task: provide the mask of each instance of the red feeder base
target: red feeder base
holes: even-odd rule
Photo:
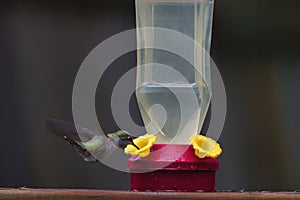
[[[130,179],[131,190],[146,191],[184,191],[188,192],[201,191],[215,191],[215,173],[219,166],[217,159],[211,158],[207,158],[201,159],[196,156],[195,155],[192,145],[156,144],[152,146],[150,155],[146,158],[142,158],[138,156],[131,157],[128,162],[128,168],[131,172]]]

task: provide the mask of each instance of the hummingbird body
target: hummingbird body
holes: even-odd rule
[[[46,126],[49,131],[61,137],[67,141],[85,161],[90,162],[97,162],[98,160],[92,155],[96,155],[101,158],[108,156],[111,153],[118,148],[124,149],[128,144],[131,144],[138,148],[133,141],[136,137],[131,135],[131,134],[124,130],[120,130],[115,133],[110,133],[106,135],[99,135],[95,134],[87,128],[80,127],[71,123],[62,120],[53,119],[46,121]],[[81,141],[81,136],[85,140]]]

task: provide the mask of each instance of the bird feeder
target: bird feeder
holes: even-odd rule
[[[197,150],[197,146],[213,144],[203,140],[198,141],[194,140],[194,136],[199,136],[210,104],[211,94],[210,62],[207,54],[210,50],[213,9],[214,0],[136,0],[137,52],[137,72],[136,95],[141,114],[147,132],[156,136],[155,144],[150,148],[148,156],[135,155],[128,160],[128,168],[131,173],[131,190],[146,191],[215,191],[215,173],[219,166],[218,161],[214,157]],[[177,45],[185,37],[194,43]],[[158,48],[163,42],[170,50],[163,48]],[[176,37],[167,36],[170,32],[175,33]]]

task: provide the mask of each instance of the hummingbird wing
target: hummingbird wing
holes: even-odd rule
[[[69,143],[72,148],[87,162],[99,162],[92,154],[96,155],[100,158],[104,158],[111,154],[111,153],[115,148],[114,144],[112,139],[105,137],[107,136],[102,136],[94,134],[93,132],[86,128],[78,126],[74,124],[67,122],[63,120],[55,119],[50,119],[46,121],[46,126],[49,131],[62,138]],[[80,133],[80,138],[78,133]]]
[[[85,142],[90,140],[97,134],[95,134],[90,130],[86,128],[78,126],[72,123],[57,119],[50,119],[46,121],[46,128],[51,132],[55,134],[60,137],[62,137],[66,136],[70,139],[78,141],[80,141],[83,139],[85,139],[84,143]],[[82,138],[79,137],[79,133],[81,137],[82,135]]]

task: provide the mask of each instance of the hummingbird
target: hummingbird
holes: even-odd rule
[[[117,148],[125,149],[128,144],[132,145],[139,149],[134,143],[133,141],[136,137],[124,130],[120,130],[114,133],[110,133],[103,135],[96,134],[92,131],[88,129],[63,120],[57,119],[50,119],[46,121],[46,127],[49,131],[58,136],[64,139],[86,162],[98,162],[98,159],[93,156],[90,152],[94,152],[98,155],[106,155],[111,152]]]

